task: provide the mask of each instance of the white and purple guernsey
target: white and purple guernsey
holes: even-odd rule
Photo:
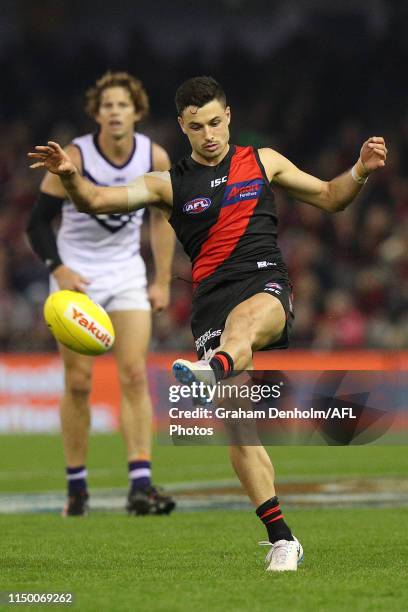
[[[144,263],[140,255],[140,231],[143,215],[143,210],[123,214],[110,214],[92,215],[78,212],[71,201],[64,200],[61,225],[57,237],[58,250],[65,265],[83,274],[99,276],[103,273],[113,272],[118,273],[122,267],[128,270],[138,268],[140,272],[144,271]],[[80,150],[83,176],[95,184],[103,186],[125,186],[139,176],[152,170],[152,141],[146,136],[135,132],[133,149],[127,161],[119,166],[114,164],[105,157],[98,144],[96,135],[89,134],[76,138],[71,142]]]

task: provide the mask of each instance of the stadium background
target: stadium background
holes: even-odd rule
[[[83,112],[83,91],[107,69],[127,69],[142,79],[151,99],[151,115],[140,128],[168,150],[173,162],[189,151],[177,125],[173,97],[178,83],[195,74],[212,74],[225,86],[233,115],[232,141],[276,148],[305,170],[327,180],[353,164],[363,141],[370,135],[384,135],[389,148],[387,168],[370,178],[360,198],[346,211],[332,217],[290,200],[276,190],[280,216],[280,242],[295,288],[296,322],[291,350],[282,354],[284,368],[407,369],[408,327],[408,90],[403,76],[408,57],[408,3],[403,0],[329,3],[324,0],[227,0],[201,4],[185,1],[121,1],[109,6],[93,0],[2,1],[0,48],[0,431],[8,433],[0,438],[1,590],[74,589],[83,610],[149,609],[264,610],[270,594],[269,577],[262,576],[262,556],[253,544],[264,535],[248,512],[236,512],[226,527],[225,510],[199,513],[180,512],[172,517],[171,529],[161,523],[128,524],[126,516],[95,512],[85,524],[64,526],[55,512],[63,500],[63,460],[59,436],[13,433],[58,430],[58,401],[63,378],[54,343],[42,319],[42,306],[47,293],[47,274],[31,250],[24,233],[28,215],[37,195],[40,175],[27,169],[26,153],[34,144],[53,138],[65,144],[75,135],[93,128]],[[281,448],[271,450],[282,487],[322,479],[330,485],[354,478],[360,494],[365,484],[374,492],[371,502],[314,503],[311,510],[286,496],[292,524],[301,538],[309,557],[294,590],[289,576],[276,577],[273,605],[298,609],[403,609],[407,596],[402,560],[406,558],[407,494],[400,493],[408,469],[406,449],[397,447],[327,448]],[[156,480],[169,486],[195,486],[198,481],[233,486],[225,449],[156,447]],[[174,280],[170,311],[156,318],[150,364],[169,363],[172,351],[190,351],[193,347],[189,324],[191,290],[188,283]],[[92,436],[89,462],[91,492],[109,503],[109,492],[119,492],[121,509],[126,487],[124,451],[117,433]],[[93,423],[95,431],[111,430],[118,397],[114,370],[109,357],[97,360]],[[173,274],[189,280],[189,264],[179,248]],[[23,517],[16,508],[24,512],[47,508],[54,513]],[[145,235],[142,248],[151,271],[151,256]],[[275,354],[269,367],[283,367]],[[392,483],[399,483],[400,491],[390,496]],[[378,492],[378,478],[384,479],[384,492]],[[138,543],[129,553],[129,541]]]
[[[174,162],[188,151],[187,142],[178,128],[173,100],[176,87],[183,79],[196,74],[213,74],[225,87],[233,111],[232,140],[241,144],[250,143],[276,148],[304,169],[326,180],[352,166],[362,143],[369,135],[384,134],[390,149],[387,168],[371,178],[358,201],[345,212],[331,216],[292,201],[276,189],[280,215],[280,245],[288,263],[295,290],[296,320],[292,346],[317,349],[400,348],[408,346],[408,220],[408,93],[401,71],[408,58],[408,46],[403,30],[408,15],[407,2],[342,2],[337,8],[326,2],[249,2],[237,0],[209,3],[202,9],[188,2],[120,2],[116,11],[97,2],[45,2],[39,7],[31,2],[2,2],[2,34],[0,40],[0,64],[2,80],[0,99],[0,351],[54,351],[54,344],[42,321],[42,304],[47,292],[47,273],[32,253],[24,233],[27,217],[35,199],[41,175],[27,170],[26,153],[34,144],[53,138],[65,144],[75,135],[94,128],[83,112],[84,90],[107,69],[126,69],[143,79],[149,94],[153,111],[141,129],[167,148]],[[168,312],[155,320],[153,350],[193,349],[189,326],[190,286],[182,281],[174,281],[172,304]],[[188,280],[189,264],[179,250],[173,273]],[[151,265],[147,241],[143,249]]]

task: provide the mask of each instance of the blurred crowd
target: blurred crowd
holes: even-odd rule
[[[395,36],[397,23],[377,36],[367,37],[361,49],[356,24],[343,48],[335,44],[333,32],[323,27],[318,38],[310,28],[273,51],[260,56],[240,50],[236,37],[230,37],[223,48],[208,58],[196,47],[177,57],[161,54],[140,36],[130,32],[114,62],[102,43],[79,45],[68,52],[55,46],[50,38],[33,34],[1,52],[0,63],[4,85],[0,101],[0,351],[48,351],[56,347],[42,319],[42,306],[48,291],[48,277],[43,265],[32,252],[25,235],[26,220],[37,195],[42,173],[29,171],[25,154],[36,144],[52,138],[66,145],[75,135],[94,129],[83,113],[83,91],[108,69],[126,69],[143,79],[151,99],[152,115],[140,128],[168,150],[173,162],[188,152],[187,142],[179,131],[173,100],[176,87],[185,78],[199,74],[212,74],[224,85],[232,108],[232,142],[274,147],[306,171],[328,180],[349,168],[357,159],[362,142],[371,135],[384,135],[389,151],[387,166],[370,178],[359,198],[347,210],[332,216],[288,198],[282,191],[275,189],[280,218],[279,241],[294,286],[295,322],[291,346],[320,349],[351,349],[363,347],[393,349],[408,348],[408,95],[398,68],[408,59],[406,36]],[[155,318],[153,350],[193,349],[189,323],[191,300],[190,265],[179,247],[175,257],[171,307]],[[147,231],[143,233],[142,251],[152,274],[152,261]]]

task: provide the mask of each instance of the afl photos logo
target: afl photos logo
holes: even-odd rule
[[[207,210],[211,206],[212,202],[209,198],[204,197],[202,198],[197,198],[186,203],[183,207],[183,212],[190,215],[194,215],[199,214]]]

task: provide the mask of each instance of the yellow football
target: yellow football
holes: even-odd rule
[[[47,324],[57,341],[72,350],[81,354],[93,356],[103,354],[113,346],[115,335],[111,320],[105,310],[99,305],[94,302],[85,294],[78,292],[66,290],[62,290],[49,295],[44,306],[44,317]]]

